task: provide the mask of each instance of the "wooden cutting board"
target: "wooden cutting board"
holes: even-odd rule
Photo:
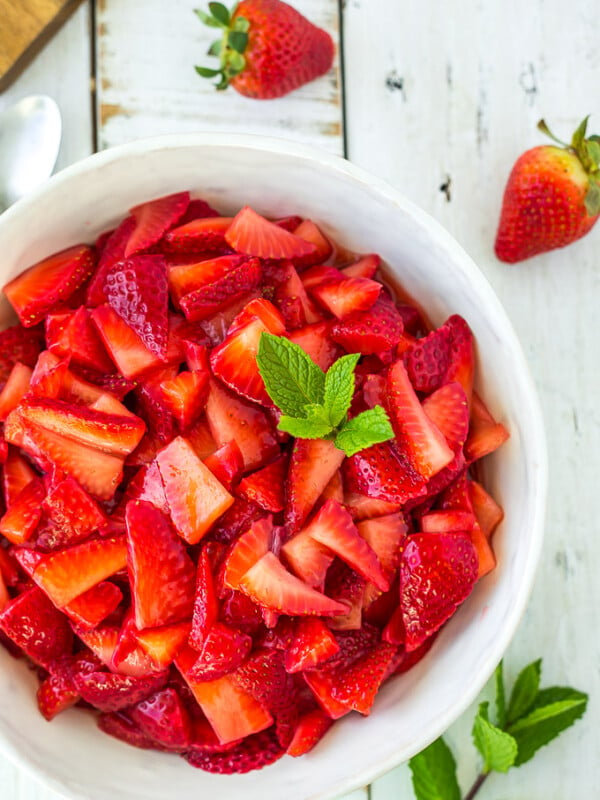
[[[81,0],[0,0],[0,93],[10,84],[65,20]]]

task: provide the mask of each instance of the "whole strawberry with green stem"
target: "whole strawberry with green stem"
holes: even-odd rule
[[[327,32],[314,25],[296,10],[280,0],[241,0],[231,12],[221,3],[209,2],[209,13],[199,10],[195,11],[205,24],[222,30],[222,37],[211,45],[207,54],[220,57],[220,68],[195,67],[198,73],[207,78],[218,77],[217,89],[224,90],[230,85],[242,95],[258,99],[271,99],[280,97],[326,73],[332,66],[334,51],[333,41]]]
[[[595,224],[600,214],[600,137],[595,135],[586,138],[587,116],[576,130],[569,145],[555,138],[542,119],[537,127],[555,141],[558,145],[542,145],[526,151],[515,163],[506,185],[495,245],[496,256],[502,261],[512,263],[521,261],[541,253],[566,246],[584,236]]]

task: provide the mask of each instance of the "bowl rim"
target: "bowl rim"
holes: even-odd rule
[[[475,262],[452,235],[433,217],[383,179],[341,157],[312,146],[287,139],[261,135],[225,132],[200,132],[152,136],[121,144],[87,156],[58,172],[30,194],[20,200],[0,215],[0,231],[15,218],[25,215],[40,201],[77,176],[92,172],[121,159],[157,151],[212,148],[246,149],[306,160],[355,180],[412,217],[419,226],[453,256],[454,264],[474,285],[474,290],[494,315],[501,317],[505,328],[504,334],[516,360],[516,368],[520,375],[526,403],[523,412],[528,419],[529,459],[534,465],[530,509],[531,528],[528,532],[530,541],[519,596],[506,615],[505,623],[484,661],[480,675],[418,742],[418,752],[440,736],[467,708],[478,696],[504,654],[517,629],[530,598],[542,549],[548,482],[548,457],[542,410],[535,384],[521,345],[509,317],[486,277]],[[44,784],[69,800],[85,798],[46,768],[35,764],[26,754],[9,745],[0,728],[0,753],[39,782]],[[338,784],[313,795],[313,800],[327,800],[366,785],[400,764],[404,755],[391,754]]]

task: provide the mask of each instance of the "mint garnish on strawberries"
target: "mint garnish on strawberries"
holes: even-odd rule
[[[540,748],[547,744],[578,720],[586,711],[588,695],[568,687],[539,688],[542,659],[526,666],[517,677],[507,704],[504,683],[502,661],[498,666],[495,676],[496,697],[495,710],[495,723],[489,719],[489,702],[481,702],[471,730],[473,741],[483,760],[481,771],[464,800],[472,800],[491,772],[505,772],[530,760]],[[409,761],[416,800],[460,800],[461,794],[456,775],[456,761],[445,740],[441,737]]]
[[[385,411],[380,405],[347,419],[355,388],[355,369],[361,354],[349,354],[338,359],[325,373],[300,346],[281,336],[262,333],[257,358],[259,370],[270,398],[282,412],[278,428],[298,438],[313,439],[327,438],[333,440],[336,446],[350,457],[361,450],[393,438],[394,433]]]

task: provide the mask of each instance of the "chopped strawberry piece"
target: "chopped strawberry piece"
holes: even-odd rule
[[[0,383],[7,380],[14,365],[19,362],[31,368],[35,366],[42,344],[42,332],[37,328],[26,328],[18,324],[0,331]]]
[[[2,474],[3,484],[3,494],[6,507],[9,508],[14,502],[22,490],[28,484],[33,481],[37,474],[30,465],[18,452],[15,448],[9,446],[7,457],[3,466]]]
[[[153,668],[160,670],[169,667],[179,651],[184,645],[190,633],[190,622],[185,622],[154,628],[148,628],[136,632],[135,637],[143,652],[150,658]]]
[[[262,274],[262,270],[258,259],[248,259],[212,283],[205,285],[186,294],[180,299],[180,306],[187,320],[191,322],[212,318],[216,313],[230,308],[256,290],[260,284]]]
[[[274,301],[282,314],[286,327],[290,330],[297,329],[311,323],[315,323],[323,319],[323,315],[308,296],[305,288],[293,264],[289,262],[273,262],[273,266],[270,270],[265,266],[265,283],[262,290],[273,294]]]
[[[46,495],[46,489],[42,478],[36,478],[25,486],[0,520],[0,533],[14,544],[22,544],[31,538],[39,523],[42,515],[41,505]]]
[[[339,646],[335,638],[323,620],[309,617],[301,617],[293,621],[292,634],[286,642],[284,657],[285,668],[289,673],[301,672],[316,666],[329,659],[339,651]]]
[[[211,539],[225,545],[229,545],[251,526],[254,521],[264,518],[264,511],[254,503],[250,503],[238,498],[234,503],[217,522],[210,535]]]
[[[167,679],[167,672],[158,673],[153,676],[139,677],[103,672],[93,672],[89,673],[78,673],[73,680],[82,698],[99,710],[106,712],[114,712],[138,703],[164,686]]]
[[[356,312],[333,324],[331,332],[332,339],[350,353],[359,352],[364,355],[378,353],[389,350],[397,345],[401,338],[404,330],[403,319],[390,298],[383,291],[377,298],[369,310]]]
[[[89,309],[103,304],[108,300],[104,290],[107,275],[117,263],[125,258],[126,247],[132,234],[136,227],[135,217],[129,216],[124,219],[115,230],[111,232],[99,254],[98,265],[86,289],[85,304]]]
[[[457,533],[426,533],[409,536],[404,546],[401,564],[401,587],[400,602],[403,622],[406,632],[406,651],[414,650],[441,627],[471,592],[478,575],[478,560],[477,553],[468,535]]]
[[[78,628],[85,630],[90,630],[96,627],[116,610],[123,598],[123,594],[117,585],[108,581],[104,581],[97,584],[67,604],[62,609]]]
[[[252,640],[250,636],[216,621],[208,631],[201,648],[199,658],[189,670],[189,677],[194,681],[208,681],[217,679],[235,671],[247,657],[252,647]]]
[[[146,250],[160,240],[164,233],[170,228],[174,226],[187,210],[190,200],[188,191],[159,198],[134,207],[130,211],[136,222],[136,226],[129,239],[125,251],[125,257],[128,258],[139,251]]]
[[[223,596],[220,613],[222,621],[229,625],[245,632],[251,635],[257,634],[263,623],[263,617],[260,608],[247,596],[240,591],[226,589],[222,591]]]
[[[160,749],[157,745],[156,741],[143,734],[136,724],[125,713],[102,713],[98,718],[98,726],[101,731],[129,745],[143,749]]]
[[[477,523],[474,528],[470,531],[470,538],[477,554],[478,564],[477,580],[483,577],[494,569],[496,565],[496,558],[489,540],[481,529]]]
[[[444,533],[460,531],[465,532],[472,531],[476,521],[474,514],[467,511],[455,510],[449,510],[445,511],[433,511],[426,514],[421,517],[421,529],[423,533]]]
[[[201,649],[209,630],[217,620],[219,609],[211,566],[206,547],[201,553],[198,563],[196,589],[191,630],[189,638],[190,645],[197,650]]]
[[[388,503],[395,507],[386,506],[383,513],[405,503],[409,500],[425,495],[427,488],[426,482],[403,454],[397,452],[388,442],[371,446],[344,461],[343,474],[348,491],[364,495],[377,501]]]
[[[396,654],[397,646],[382,642],[374,647],[370,652],[363,656],[345,669],[335,671],[332,692],[334,698],[349,708],[357,711],[364,715],[369,715],[378,690],[386,674],[391,661]]]
[[[191,426],[202,411],[207,399],[209,387],[209,375],[204,372],[191,372],[185,371],[180,373],[174,378],[161,382],[160,386],[166,403],[178,423],[180,430],[185,431]]]
[[[235,441],[232,440],[223,445],[205,459],[203,459],[204,463],[218,480],[230,491],[233,484],[238,478],[244,467],[243,457],[239,448]]]
[[[313,296],[325,309],[339,319],[345,319],[354,313],[367,311],[373,306],[380,293],[382,286],[379,282],[364,278],[345,278],[341,280],[312,287],[311,292]]]
[[[295,263],[302,268],[313,264],[320,264],[326,261],[332,253],[333,248],[331,243],[315,222],[309,219],[303,219],[293,232],[298,237],[313,245],[313,251],[300,256],[294,257]]]
[[[278,612],[293,615],[317,614],[324,616],[346,613],[347,606],[332,600],[321,594],[287,571],[273,553],[268,552],[247,571],[240,581],[240,587],[253,601]]]
[[[161,474],[172,521],[179,534],[190,544],[195,544],[205,535],[213,524],[233,503],[234,499],[224,487],[198,457],[187,440],[182,437],[178,437],[158,453],[157,460]]]
[[[400,560],[400,548],[408,529],[404,516],[400,513],[393,513],[372,519],[367,519],[357,523],[357,528],[360,535],[365,539],[377,556],[384,575],[390,584],[397,571]],[[380,593],[379,589],[374,584],[370,583],[365,587],[364,604],[365,608],[378,597]]]
[[[287,456],[281,456],[267,466],[242,479],[237,488],[236,492],[247,500],[252,501],[266,510],[275,513],[283,510],[285,505],[284,479],[287,472]]]
[[[269,462],[279,454],[279,446],[273,429],[264,413],[255,406],[235,396],[215,381],[211,381],[206,410],[206,415],[210,430],[218,446],[234,440],[242,453],[245,470],[255,469]]]
[[[373,279],[381,263],[380,257],[376,254],[369,254],[362,257],[340,271],[347,277],[358,278],[356,277]]]
[[[62,658],[53,664],[51,674],[40,684],[37,694],[38,707],[43,716],[49,721],[63,711],[71,707],[81,699],[74,682],[75,674],[95,671],[102,666],[96,656],[88,650],[83,650],[74,656]]]
[[[292,532],[298,530],[312,510],[316,502],[329,482],[344,460],[344,453],[329,440],[319,440],[295,439],[286,480],[286,505],[285,512],[286,522]]]
[[[319,709],[315,709],[302,716],[299,721],[293,737],[286,751],[287,755],[298,757],[305,754],[314,748],[327,732],[334,722],[329,716]]]
[[[183,215],[178,222],[179,226],[196,219],[203,218],[218,217],[219,213],[207,202],[199,198],[195,198],[190,200],[187,210]]]
[[[222,253],[229,250],[225,235],[231,224],[233,218],[227,217],[214,216],[209,217],[202,217],[188,221],[166,233],[162,244],[165,251],[169,253],[201,254]]]
[[[69,358],[72,363],[101,372],[110,373],[114,369],[113,364],[91,319],[90,311],[83,306],[72,312],[55,312],[46,316],[46,341],[49,350],[61,358]]]
[[[509,434],[505,426],[494,419],[479,396],[474,394],[472,400],[469,434],[464,448],[465,456],[468,461],[475,461],[493,452],[509,438]]]
[[[32,369],[17,361],[13,367],[9,375],[5,384],[0,393],[0,421],[5,421],[11,411],[18,406],[22,399],[29,389],[32,373]]]
[[[407,456],[418,473],[427,479],[438,472],[453,460],[454,455],[440,431],[428,418],[410,382],[403,362],[399,360],[392,366],[388,375],[388,409],[396,437],[396,443]]]
[[[234,542],[225,559],[223,566],[223,580],[226,586],[233,589],[238,588],[243,577],[270,549],[272,542],[272,517],[266,517],[255,522]]]
[[[149,503],[142,501],[129,502],[126,509],[128,562],[132,586],[136,625],[140,629],[175,623],[191,618],[193,608],[195,584],[195,568],[183,544],[162,512]],[[160,573],[156,569],[156,564],[161,564]]]
[[[294,573],[311,587],[322,589],[324,585],[326,573],[334,559],[334,555],[331,550],[320,544],[311,536],[309,531],[301,531],[285,542],[282,548],[282,554]]]
[[[167,687],[150,695],[130,710],[131,717],[145,736],[169,749],[185,749],[190,745],[192,733],[190,716],[182,699],[174,688]]]
[[[366,586],[366,580],[352,569],[343,561],[339,559],[335,559],[326,576],[325,593],[334,600],[344,603],[348,609],[347,613],[332,618],[329,624],[331,629],[336,631],[357,630],[361,628],[362,622],[362,611]]]
[[[333,681],[329,674],[320,670],[310,670],[303,673],[304,679],[311,690],[316,700],[323,710],[332,721],[340,718],[350,712],[350,708],[333,697]]]
[[[458,382],[452,382],[442,386],[426,398],[423,403],[423,409],[430,420],[443,434],[450,446],[454,448],[463,446],[466,440],[469,429],[469,412],[467,396]]]
[[[4,292],[17,314],[21,323],[26,327],[31,327],[42,321],[47,313],[55,309],[58,304],[66,302],[76,290],[91,274],[95,265],[95,255],[92,249],[84,245],[78,245],[46,258],[21,273],[4,287]]]
[[[211,752],[193,749],[184,754],[188,763],[195,767],[211,773],[222,774],[243,774],[253,770],[261,769],[282,757],[285,752],[272,730],[266,730],[260,733],[247,736],[240,742],[222,752],[215,751]]]
[[[483,533],[489,539],[504,516],[503,510],[495,501],[479,482],[474,481],[470,481],[468,485],[470,497],[475,515]]]
[[[92,310],[91,315],[94,323],[98,329],[99,334],[112,360],[125,378],[133,380],[154,368],[163,366],[163,362],[145,346],[142,340],[134,330],[108,305],[102,305]]]
[[[68,477],[53,486],[45,497],[43,504],[43,509],[47,515],[61,531],[59,538],[61,545],[69,545],[86,538],[94,531],[104,526],[107,522],[107,517],[96,501],[91,498],[73,477]]]
[[[180,300],[186,295],[217,283],[245,263],[250,263],[246,256],[236,254],[206,259],[184,264],[176,264],[169,267],[168,274],[169,289],[174,302],[179,307]]]
[[[234,218],[225,235],[226,242],[237,252],[262,258],[279,259],[291,259],[313,254],[316,250],[315,245],[298,236],[287,231],[261,216],[248,206],[244,206]]]
[[[71,653],[73,637],[65,616],[59,612],[45,594],[36,586],[23,592],[9,603],[0,614],[0,630],[12,641],[34,662],[48,669],[58,659]]]

